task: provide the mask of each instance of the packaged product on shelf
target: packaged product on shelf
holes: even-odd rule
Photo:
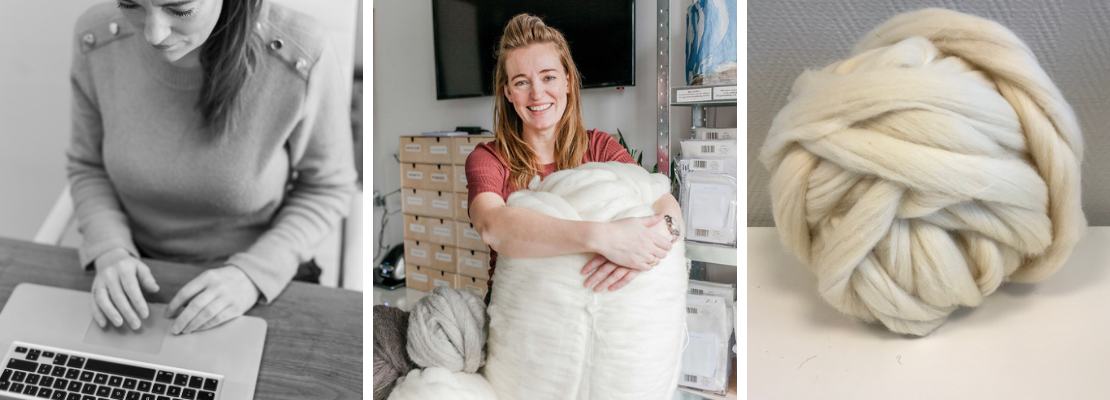
[[[683,156],[691,159],[700,158],[736,158],[738,153],[738,144],[736,139],[704,140],[692,139],[680,141]]]
[[[693,139],[704,140],[737,139],[737,128],[720,128],[698,127],[694,127],[694,135]]]
[[[734,285],[730,284],[697,280],[691,279],[688,283],[688,294],[695,295],[716,297],[726,300],[727,314],[729,318],[728,325],[734,329],[735,325],[736,307],[735,303],[736,299],[736,289]]]
[[[686,228],[685,238],[690,241],[736,246],[736,214],[737,178],[728,175],[697,172],[690,172],[681,178],[681,202]]]
[[[714,392],[723,393],[727,391],[730,362],[730,338],[733,328],[730,322],[732,318],[728,312],[727,301],[719,297],[694,295],[688,294],[686,310],[687,314],[688,342],[683,352],[681,374],[678,385]]]
[[[683,157],[678,160],[679,173],[683,176],[690,172],[698,172],[714,174],[722,174],[737,177],[737,162],[736,158],[689,158]]]

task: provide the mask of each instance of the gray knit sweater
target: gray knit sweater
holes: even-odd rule
[[[264,303],[274,300],[289,283],[299,264],[311,259],[314,247],[334,228],[346,212],[356,176],[350,130],[349,101],[341,89],[345,80],[336,56],[323,31],[311,19],[274,4],[265,4],[252,39],[260,44],[259,62],[239,95],[233,129],[216,138],[199,128],[203,119],[195,106],[204,78],[201,68],[180,69],[157,57],[150,45],[128,24],[113,2],[92,7],[76,23],[72,72],[72,139],[68,155],[68,173],[83,243],[79,252],[81,265],[87,267],[100,256],[118,247],[132,254],[210,267],[233,265],[242,269],[259,289]]]

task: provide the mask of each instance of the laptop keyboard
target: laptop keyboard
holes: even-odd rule
[[[0,373],[0,394],[32,399],[87,400],[218,400],[223,376],[81,352],[19,342],[14,342],[8,352]]]

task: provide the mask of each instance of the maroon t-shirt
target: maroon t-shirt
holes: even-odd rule
[[[503,162],[500,152],[486,143],[477,144],[475,149],[467,158],[465,168],[468,193],[468,205],[472,203],[477,194],[484,192],[491,192],[499,194],[506,201],[511,194],[516,191],[509,179],[509,169]],[[608,134],[597,129],[588,131],[589,143],[583,162],[599,162],[616,161],[628,163],[636,163],[619,143]],[[494,271],[497,257],[497,253],[490,248],[489,280],[488,285],[492,287]],[[544,165],[541,174],[541,180],[555,171],[555,163]]]

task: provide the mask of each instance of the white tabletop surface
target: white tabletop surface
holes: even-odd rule
[[[962,308],[953,313],[945,324],[927,336],[919,338],[894,334],[879,324],[866,324],[838,312],[817,295],[815,276],[781,245],[775,228],[748,228],[747,259],[747,393],[749,399],[1110,399],[1110,240],[1110,227],[1090,228],[1067,262],[1054,276],[1035,284],[1005,283],[977,308]]]

